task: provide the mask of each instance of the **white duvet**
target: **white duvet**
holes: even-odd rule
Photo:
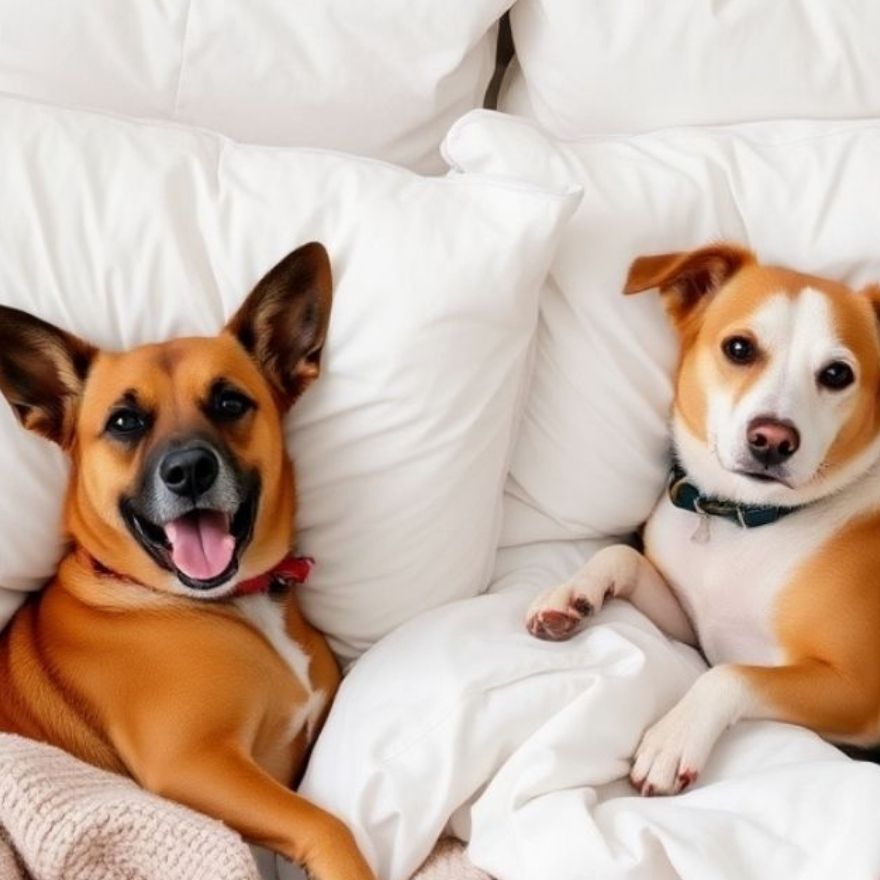
[[[471,860],[500,880],[663,880],[667,878],[751,880],[861,880],[880,876],[880,767],[853,761],[808,731],[778,723],[740,723],[723,737],[696,788],[678,797],[645,799],[636,795],[625,779],[631,754],[644,728],[672,705],[705,666],[695,651],[671,642],[627,603],[612,602],[587,630],[566,644],[545,643],[531,638],[523,628],[524,611],[537,586],[575,563],[557,544],[557,559],[507,575],[503,591],[458,602],[418,617],[375,646],[358,662],[346,680],[311,761],[302,790],[348,821],[383,880],[406,880],[448,825],[469,843]]]

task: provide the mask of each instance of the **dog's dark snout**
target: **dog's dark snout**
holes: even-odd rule
[[[195,498],[211,488],[217,478],[219,471],[219,463],[216,454],[210,449],[204,446],[197,446],[169,452],[164,456],[159,469],[160,476],[166,487],[177,495]]]
[[[800,436],[794,425],[787,421],[782,421],[769,417],[760,417],[755,419],[749,424],[747,432],[747,442],[752,456],[763,465],[770,466],[781,464],[792,456],[800,446]]]

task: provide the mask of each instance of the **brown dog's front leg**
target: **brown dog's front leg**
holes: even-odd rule
[[[343,822],[285,787],[265,772],[237,746],[213,744],[139,774],[136,767],[133,774],[145,788],[221,820],[251,841],[277,851],[302,866],[317,880],[375,880],[375,876],[361,854],[350,831]]]

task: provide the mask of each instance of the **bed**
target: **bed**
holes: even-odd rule
[[[807,730],[771,722],[744,722],[726,733],[698,785],[679,797],[643,799],[625,781],[631,755],[643,731],[675,702],[706,665],[697,651],[671,641],[626,603],[611,602],[581,635],[564,644],[541,643],[525,633],[523,612],[536,592],[563,579],[601,547],[634,534],[662,491],[668,467],[667,420],[676,347],[655,299],[619,295],[632,257],[729,238],[754,248],[761,258],[860,284],[880,279],[877,215],[880,157],[880,7],[872,0],[667,0],[662,6],[645,0],[327,0],[169,0],[147,3],[0,0],[0,298],[112,346],[217,329],[259,271],[298,242],[320,237],[330,249],[337,286],[325,374],[287,425],[300,476],[299,549],[319,562],[300,598],[305,612],[326,632],[347,674],[300,788],[347,822],[382,880],[409,880],[448,837],[422,876],[512,880],[875,879],[880,873],[880,766],[851,758]],[[227,829],[28,741],[0,736],[0,877],[292,880],[299,870],[265,852],[253,854]],[[64,546],[56,536],[66,472],[59,454],[20,432],[5,407],[0,413],[0,625],[51,573]],[[137,849],[143,827],[168,844],[133,868],[122,856]],[[500,83],[496,69],[499,30],[513,39],[515,56]]]

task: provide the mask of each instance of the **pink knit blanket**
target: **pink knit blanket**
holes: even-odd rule
[[[53,747],[10,735],[0,735],[0,880],[208,880],[259,880],[249,848],[238,835],[217,821],[146,792],[129,779],[94,768]]]
[[[260,880],[248,846],[239,835],[217,821],[144,791],[131,780],[84,763],[56,748],[12,735],[0,734],[0,880],[217,880]],[[469,864],[459,842],[444,839],[412,880],[489,880]]]

